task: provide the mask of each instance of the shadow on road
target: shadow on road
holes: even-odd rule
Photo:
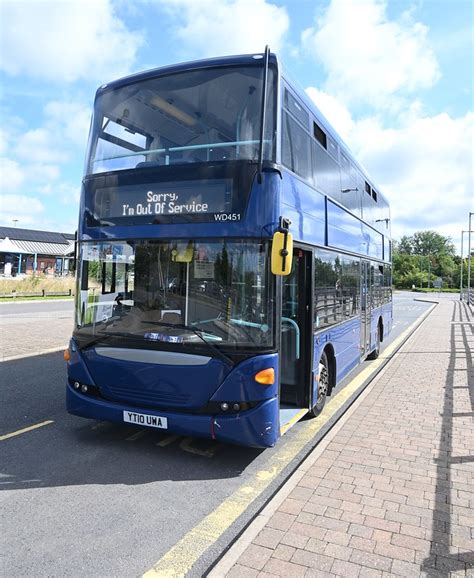
[[[166,480],[180,481],[237,478],[256,461],[262,450],[221,444],[208,440],[175,436],[157,431],[88,420],[69,415],[65,409],[65,370],[61,352],[3,363],[1,377],[2,402],[0,412],[1,435],[47,420],[53,419],[54,423],[0,442],[0,490],[23,489],[92,484],[117,484],[134,485]]]

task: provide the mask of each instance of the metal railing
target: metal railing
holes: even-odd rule
[[[468,304],[472,307],[474,308],[474,288],[469,289],[471,290],[465,289],[461,292],[461,301],[462,301]]]
[[[11,298],[13,299],[22,297],[37,297],[60,296],[69,297],[74,296],[71,289],[60,291],[49,291],[44,289],[39,291],[30,291],[22,292],[14,290],[9,293],[0,293],[0,298]]]

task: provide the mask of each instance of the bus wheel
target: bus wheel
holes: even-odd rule
[[[312,417],[318,416],[322,411],[324,407],[329,390],[330,385],[329,374],[329,365],[327,355],[325,351],[323,351],[319,363],[319,372],[318,391],[318,395],[316,403],[313,407],[309,412]]]
[[[376,342],[376,346],[374,350],[367,356],[367,359],[372,360],[376,359],[379,357],[381,345],[381,325],[379,322],[377,329]]]

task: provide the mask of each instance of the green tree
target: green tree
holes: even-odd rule
[[[445,237],[434,231],[422,231],[414,234],[413,237],[413,245],[414,253],[424,255],[434,255],[438,256],[445,255],[453,257],[455,256],[455,249],[454,245],[449,237]]]
[[[434,231],[429,230],[427,231],[420,231],[415,233],[411,236],[403,236],[397,244],[398,251],[405,254],[431,256],[446,255],[455,256],[455,248],[450,238],[442,235]]]
[[[455,254],[455,248],[450,238],[429,230],[416,232],[411,236],[403,236],[399,241],[394,243],[393,258],[393,277],[395,286],[401,288],[409,288],[413,285],[418,286],[428,286],[438,277],[442,278],[445,286],[451,287],[456,286],[459,278],[460,263]]]

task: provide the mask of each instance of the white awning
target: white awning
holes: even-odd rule
[[[74,251],[74,242],[70,242],[66,244],[40,242],[32,241],[26,241],[16,240],[12,241],[7,237],[0,241],[0,253],[11,253],[20,254],[58,256],[70,256]]]
[[[26,253],[28,252],[23,250],[15,244],[7,237],[4,239],[0,240],[0,252],[3,253],[15,253],[17,254],[22,253]]]

